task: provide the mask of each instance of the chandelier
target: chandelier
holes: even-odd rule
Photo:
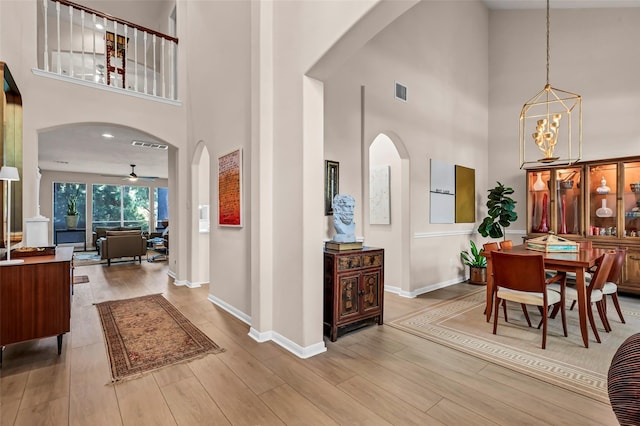
[[[547,0],[546,13],[546,84],[542,90],[525,103],[521,111],[519,136],[520,144],[520,169],[527,164],[545,165],[553,163],[570,165],[580,160],[582,153],[582,126],[581,95],[551,87],[549,82],[550,38],[550,13],[549,0]],[[572,146],[572,141],[577,140],[577,147]]]

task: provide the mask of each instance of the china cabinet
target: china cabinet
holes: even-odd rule
[[[578,241],[587,239],[592,241],[594,247],[605,248],[627,248],[627,254],[619,287],[620,291],[640,294],[640,157],[611,159],[583,162],[568,166],[545,167],[526,170],[527,188],[527,238],[533,238],[548,232],[553,232],[564,237]]]
[[[551,231],[557,234],[564,235],[568,237],[580,235],[583,228],[583,199],[581,187],[581,183],[583,176],[583,167],[572,167],[536,169],[527,171],[527,234],[540,234],[535,236],[545,234]]]

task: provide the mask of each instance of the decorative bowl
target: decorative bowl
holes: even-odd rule
[[[560,188],[563,189],[572,189],[573,187],[574,181],[572,180],[567,180],[563,181],[560,181]]]

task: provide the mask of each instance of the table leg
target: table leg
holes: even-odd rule
[[[491,317],[493,305],[493,283],[492,262],[489,257],[487,260],[486,295],[486,308],[485,306],[486,321],[489,322]]]
[[[578,308],[580,328],[583,340],[584,346],[588,349],[588,338],[587,315],[587,309],[590,309],[592,307],[587,306],[586,295],[586,288],[584,276],[585,274],[585,268],[576,268],[576,284],[578,303]]]

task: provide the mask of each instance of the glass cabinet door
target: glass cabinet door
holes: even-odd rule
[[[618,164],[616,163],[589,166],[588,177],[588,207],[589,227],[587,231],[587,235],[592,236],[609,237],[613,237],[617,236],[617,212]]]
[[[557,216],[554,222],[554,229],[557,234],[561,234],[580,235],[582,227],[582,201],[581,190],[582,168],[555,169],[556,198],[555,196],[556,212]]]
[[[622,198],[624,217],[624,229],[621,235],[626,238],[636,238],[640,237],[640,162],[631,162],[629,163],[623,163],[624,172],[623,177],[623,198]]]
[[[527,172],[527,179],[528,197],[527,204],[528,208],[527,217],[527,221],[528,233],[549,233],[551,222],[549,215],[550,198],[551,192],[551,170],[536,170]]]

